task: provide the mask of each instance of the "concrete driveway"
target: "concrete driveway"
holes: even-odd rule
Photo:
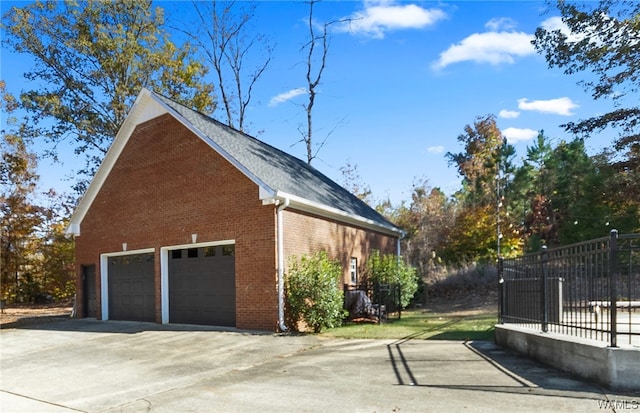
[[[308,336],[288,336],[236,331],[221,331],[206,327],[84,320],[68,320],[0,331],[1,378],[0,389],[0,411],[7,412],[326,412],[468,412],[516,411],[529,412],[552,411],[610,411],[623,405],[640,411],[640,394],[614,394],[503,350],[488,342],[469,343],[408,339],[398,340],[337,340]]]

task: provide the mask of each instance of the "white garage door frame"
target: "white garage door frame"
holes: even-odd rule
[[[133,255],[140,254],[155,253],[155,248],[148,248],[146,249],[130,250],[108,253],[104,253],[100,255],[100,264],[101,286],[101,320],[105,321],[109,319],[109,313],[108,268],[108,261],[110,257]]]
[[[161,274],[161,320],[162,324],[167,324],[170,322],[169,317],[169,253],[173,250],[177,250],[225,245],[235,245],[235,239],[228,240],[225,240],[209,242],[193,243],[161,247],[160,252]]]

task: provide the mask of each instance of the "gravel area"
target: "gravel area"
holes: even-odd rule
[[[9,306],[0,310],[0,328],[9,328],[37,322],[44,322],[50,319],[56,320],[62,318],[70,317],[73,307],[67,303],[56,303],[52,304],[32,305],[25,305]]]

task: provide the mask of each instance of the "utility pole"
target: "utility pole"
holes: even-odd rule
[[[500,212],[502,205],[502,200],[503,198],[501,194],[500,185],[501,178],[500,173],[500,167],[498,163],[498,170],[496,176],[496,226],[497,248],[497,258],[499,259],[501,256],[501,241],[502,237],[501,228],[501,221]]]

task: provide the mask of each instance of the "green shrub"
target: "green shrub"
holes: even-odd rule
[[[400,258],[393,254],[381,255],[379,250],[374,250],[367,261],[366,266],[366,277],[369,282],[391,284],[399,284],[401,292],[401,306],[404,308],[408,306],[412,299],[418,288],[418,279],[415,268],[407,264]]]
[[[343,292],[338,283],[342,276],[342,271],[339,262],[330,260],[325,252],[321,251],[310,256],[303,256],[299,259],[293,258],[289,261],[289,269],[286,279],[286,295],[287,323],[289,328],[294,331],[298,331],[298,324],[301,320],[317,334],[324,328],[332,328],[340,325],[344,316],[343,303]]]

